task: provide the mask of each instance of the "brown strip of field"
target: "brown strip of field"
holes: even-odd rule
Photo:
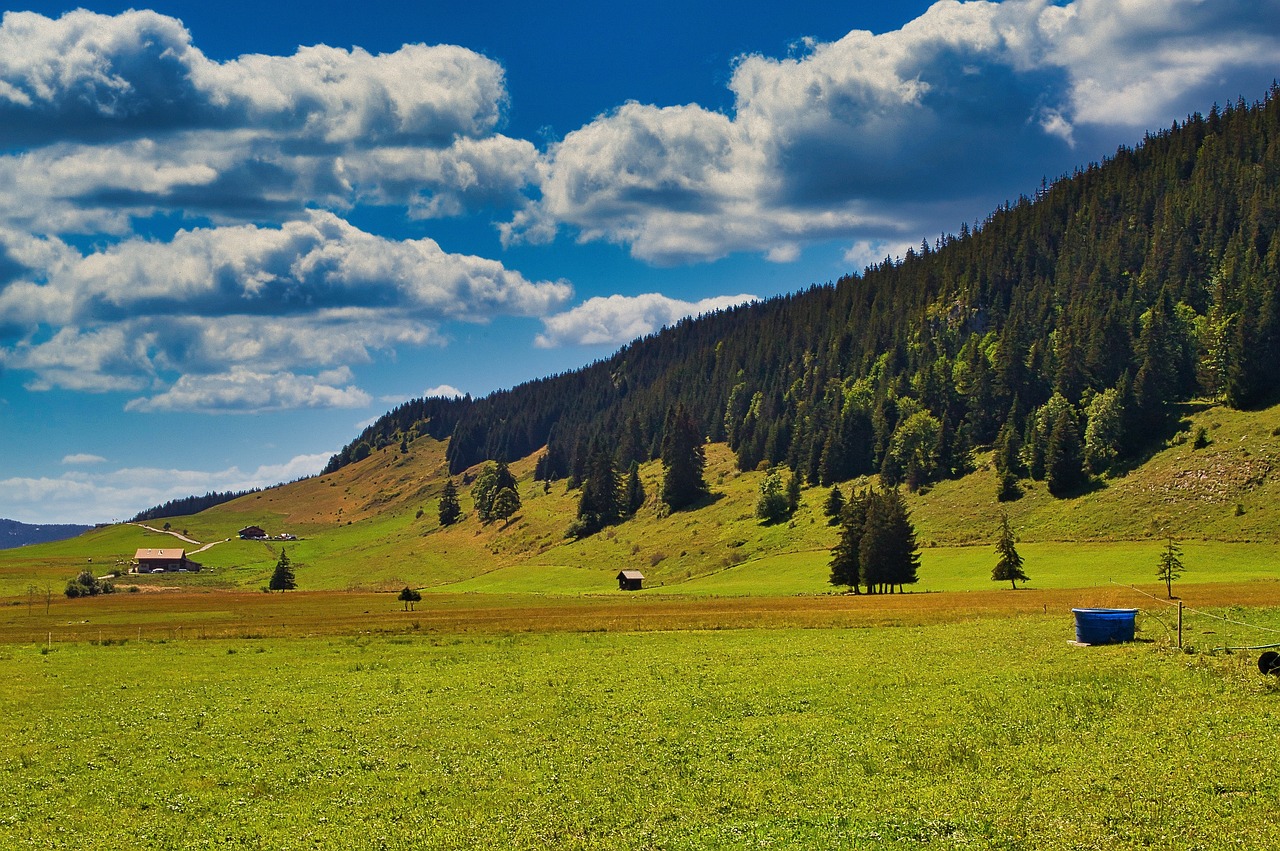
[[[374,634],[433,634],[698,630],[749,628],[812,628],[918,625],[974,618],[1058,613],[1069,619],[1072,607],[1133,607],[1167,618],[1175,608],[1122,586],[1082,589],[915,593],[868,596],[720,597],[696,598],[640,594],[593,597],[545,597],[525,595],[431,595],[409,613],[392,594],[342,592],[296,592],[277,594],[234,592],[119,594],[90,599],[10,598],[0,611],[0,644],[114,640],[167,640],[229,638],[263,638]],[[1280,605],[1280,582],[1184,585],[1176,589],[1187,606],[1200,609],[1228,606],[1263,607]]]

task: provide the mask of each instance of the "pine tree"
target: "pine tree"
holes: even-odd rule
[[[1165,583],[1168,598],[1173,600],[1171,587],[1173,582],[1180,578],[1184,569],[1181,559],[1181,549],[1173,539],[1169,537],[1166,547],[1162,553],[1158,565],[1157,578]]]
[[[501,520],[506,520],[515,515],[522,505],[518,492],[512,487],[502,487],[495,493],[491,509],[491,514],[494,519]]]
[[[703,476],[705,465],[705,448],[702,433],[693,417],[683,403],[679,403],[671,415],[664,435],[661,453],[664,471],[661,499],[674,511],[688,506],[705,496],[709,490]]]
[[[268,586],[270,590],[292,590],[296,588],[296,584],[294,572],[286,551],[283,547]]]
[[[824,504],[823,510],[824,514],[828,519],[828,525],[836,525],[840,523],[841,517],[845,504],[843,494],[837,485],[833,485],[829,494]]]
[[[1017,587],[1015,582],[1019,580],[1026,582],[1030,579],[1023,570],[1023,559],[1017,551],[1015,541],[1006,512],[1002,511],[1000,535],[996,547],[999,558],[991,574],[992,581],[1010,581],[1014,591]]]
[[[633,515],[643,506],[646,496],[640,474],[639,465],[636,461],[632,461],[627,476],[624,486],[624,502],[625,511],[628,516]]]
[[[1081,444],[1073,413],[1068,408],[1059,411],[1050,431],[1045,454],[1045,477],[1049,492],[1056,496],[1063,496],[1073,491],[1081,484],[1083,476]]]
[[[440,526],[448,526],[460,521],[462,511],[459,501],[456,486],[451,478],[446,481],[438,506],[438,517]]]
[[[593,534],[606,526],[617,522],[623,515],[619,482],[610,453],[601,446],[597,446],[588,462],[577,513],[581,535]]]
[[[841,529],[841,537],[832,551],[830,584],[847,586],[856,594],[861,593],[859,586],[862,581],[862,572],[860,562],[860,545],[866,518],[866,513],[869,496],[867,490],[849,497],[840,519]]]

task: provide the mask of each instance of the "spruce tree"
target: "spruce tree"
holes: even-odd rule
[[[495,493],[491,509],[491,514],[494,519],[501,520],[507,520],[516,514],[522,504],[517,491],[510,487],[502,487]]]
[[[801,501],[801,480],[799,474],[794,472],[789,476],[786,491],[786,512],[789,516],[794,514],[799,509]]]
[[[990,576],[993,581],[1010,581],[1014,591],[1017,587],[1015,582],[1019,580],[1026,582],[1030,579],[1023,570],[1023,559],[1017,551],[1015,541],[1006,512],[1001,511],[1001,528],[996,547],[999,558]]]
[[[828,519],[828,525],[836,525],[840,523],[843,510],[845,505],[845,501],[842,493],[838,485],[833,485],[829,494],[824,504],[823,512]]]
[[[1049,492],[1056,496],[1063,496],[1077,489],[1083,480],[1083,461],[1080,440],[1073,413],[1068,409],[1061,409],[1050,430],[1045,455],[1045,477]]]
[[[292,590],[296,588],[296,584],[294,572],[286,551],[283,547],[268,586],[270,590]]]
[[[705,466],[705,448],[702,433],[692,415],[680,402],[669,417],[661,449],[661,456],[664,467],[664,475],[661,498],[671,509],[676,510],[689,506],[707,494],[709,489],[703,477]]]
[[[846,503],[840,519],[841,529],[840,539],[832,551],[830,584],[847,586],[856,594],[861,593],[859,586],[862,581],[862,573],[860,563],[860,547],[866,516],[866,511],[869,495],[866,490],[850,497]]]
[[[1173,539],[1169,537],[1166,547],[1162,553],[1158,564],[1157,575],[1158,579],[1166,584],[1167,597],[1173,599],[1171,590],[1172,582],[1180,578],[1184,568],[1181,558],[1181,549]]]
[[[633,460],[630,466],[624,486],[624,504],[625,512],[628,516],[633,515],[643,506],[646,496],[639,469],[639,464]]]
[[[446,481],[438,506],[438,517],[440,526],[448,526],[458,522],[462,514],[462,510],[458,498],[456,486],[451,478]]]
[[[593,534],[601,529],[618,521],[623,515],[619,482],[610,453],[601,446],[597,446],[588,462],[577,513],[580,523],[578,527],[583,535]]]

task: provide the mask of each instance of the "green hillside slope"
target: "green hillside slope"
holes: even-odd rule
[[[662,471],[656,461],[641,468],[649,499],[634,518],[581,541],[566,540],[563,534],[575,514],[579,494],[558,483],[547,490],[533,479],[533,457],[514,464],[524,508],[508,523],[481,524],[473,512],[465,477],[457,477],[465,518],[446,530],[437,523],[437,502],[447,476],[444,443],[420,437],[404,454],[390,448],[329,474],[263,491],[169,523],[202,543],[222,541],[195,557],[207,568],[199,574],[139,578],[148,587],[257,588],[264,586],[282,549],[287,549],[302,589],[396,590],[406,585],[430,590],[559,594],[618,593],[613,578],[621,568],[642,570],[649,592],[735,595],[828,593],[827,564],[836,533],[821,513],[828,489],[805,489],[800,510],[787,522],[767,526],[753,516],[763,472],[738,472],[733,453],[723,444],[709,444],[707,474],[713,495],[697,508],[668,515],[655,499]],[[980,452],[977,471],[908,496],[922,548],[920,591],[989,588],[998,511],[1005,508],[1018,535],[1034,587],[1080,587],[1116,581],[1152,584],[1157,553],[1168,535],[1184,541],[1187,583],[1280,578],[1280,406],[1250,413],[1213,406],[1187,408],[1181,429],[1145,463],[1071,499],[1052,498],[1041,483],[1028,483],[1022,499],[998,504],[994,471]],[[89,563],[104,570],[139,547],[186,546],[163,534],[120,525],[72,540],[0,554],[0,594],[23,595],[32,587],[55,589]],[[300,537],[298,541],[239,541],[233,536],[249,523]],[[1205,448],[1195,449],[1191,437],[1202,425],[1211,439]],[[840,484],[845,492],[873,481],[861,479]]]

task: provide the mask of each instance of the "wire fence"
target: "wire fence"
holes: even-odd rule
[[[1186,606],[1182,601],[1169,600],[1163,599],[1133,586],[1111,580],[1111,584],[1128,589],[1161,604],[1177,608],[1183,620],[1187,614],[1253,631],[1280,635],[1280,628],[1264,626]],[[1224,651],[1240,651],[1263,650],[1280,647],[1280,643],[1255,644],[1235,646],[1227,642],[1213,649]],[[1171,632],[1170,628],[1158,614],[1147,612]],[[1185,630],[1185,621],[1181,625]],[[1181,643],[1181,631],[1178,639]]]

